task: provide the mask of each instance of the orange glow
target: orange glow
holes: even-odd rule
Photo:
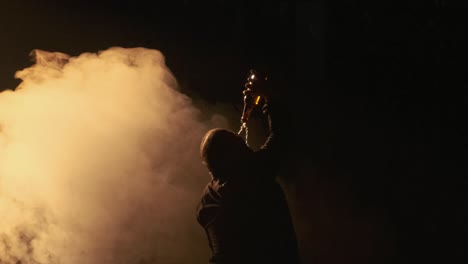
[[[255,101],[255,105],[258,105],[261,97],[259,96],[257,96]]]

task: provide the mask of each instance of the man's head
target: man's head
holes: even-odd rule
[[[246,144],[241,136],[229,130],[219,128],[215,128],[208,131],[202,139],[200,147],[200,154],[204,162],[215,178],[223,176],[239,170],[244,164],[253,151],[246,145]]]

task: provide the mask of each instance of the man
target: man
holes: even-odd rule
[[[275,263],[294,264],[299,263],[297,244],[288,206],[281,187],[276,181],[282,149],[281,129],[276,119],[279,110],[269,94],[264,91],[258,94],[249,90],[246,96],[255,96],[260,95],[265,101],[263,108],[263,114],[267,115],[270,133],[264,144],[257,150],[251,149],[238,134],[225,129],[217,128],[209,130],[202,139],[200,151],[203,162],[207,167],[211,176],[211,180],[204,189],[201,200],[197,209],[197,221],[205,230],[212,255],[209,260],[209,264],[222,264]]]

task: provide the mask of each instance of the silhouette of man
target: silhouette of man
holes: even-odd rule
[[[282,189],[276,180],[281,160],[280,156],[284,146],[281,133],[282,129],[278,121],[277,102],[272,100],[271,95],[262,90],[261,96],[266,100],[261,112],[268,117],[269,136],[258,150],[252,150],[239,134],[220,128],[215,128],[208,131],[201,141],[200,150],[201,157],[211,176],[211,180],[203,190],[201,200],[197,208],[197,221],[205,230],[211,251],[210,264],[225,264],[274,263],[295,264],[299,262],[296,238],[287,202]]]

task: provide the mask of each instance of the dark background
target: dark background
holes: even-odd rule
[[[183,92],[212,102],[239,103],[239,95],[248,70],[254,68],[268,73],[285,102],[284,113],[290,113],[289,141],[291,148],[281,180],[286,190],[295,222],[304,263],[422,263],[428,261],[447,263],[465,258],[467,246],[466,177],[464,154],[466,146],[463,111],[467,101],[461,90],[466,89],[466,25],[464,19],[467,10],[449,0],[389,1],[212,1],[173,0],[173,1],[13,1],[0,4],[0,89],[12,89],[20,82],[13,78],[14,72],[31,64],[28,54],[34,49],[63,52],[72,55],[106,49],[112,46],[153,48],[161,51],[180,83]]]

